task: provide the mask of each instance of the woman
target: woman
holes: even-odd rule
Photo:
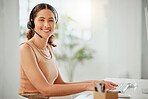
[[[54,31],[58,18],[58,16],[56,10],[51,6],[48,4],[42,3],[37,5],[31,10],[30,17],[28,24],[29,31],[28,31],[27,35],[28,41],[23,43],[20,46],[21,64],[20,71],[21,69],[21,74],[20,87],[19,94],[22,96],[27,97],[30,99],[32,98],[37,99],[47,99],[48,97],[69,95],[79,93],[85,91],[95,91],[95,87],[94,82],[99,84],[99,81],[95,80],[89,81],[68,83],[63,81],[58,70],[56,64],[56,60],[52,49],[52,45],[53,47],[57,46],[53,44],[54,35]],[[106,85],[106,89],[115,89],[114,86],[118,86],[117,85],[111,82],[107,82],[103,81],[103,85],[104,83]]]

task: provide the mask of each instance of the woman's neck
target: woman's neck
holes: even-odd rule
[[[30,39],[31,42],[40,49],[45,50],[48,42],[48,39],[42,38],[38,37],[40,36],[35,35],[31,38],[33,39]]]

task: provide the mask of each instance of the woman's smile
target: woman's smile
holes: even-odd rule
[[[48,32],[52,30],[49,29],[40,29],[42,30],[46,33],[50,33]]]

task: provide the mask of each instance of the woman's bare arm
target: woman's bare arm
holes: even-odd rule
[[[89,83],[98,82],[100,81],[94,80],[83,81],[77,82],[64,82],[60,74],[60,72],[58,72],[58,76],[55,82],[53,83],[56,84],[72,84],[85,83]]]
[[[55,82],[53,83],[58,84],[77,84],[90,83],[100,83],[100,81],[98,80],[91,80],[78,82],[64,82],[59,72],[58,75],[58,76]],[[102,80],[101,82],[104,84],[106,84],[106,89],[112,90],[115,89],[115,86],[119,86],[118,85],[112,82]]]

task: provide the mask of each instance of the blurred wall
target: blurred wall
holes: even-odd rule
[[[0,28],[0,99],[17,99],[18,94],[19,78],[19,53],[18,49],[19,39],[19,0],[0,0],[0,23],[1,21]]]
[[[140,0],[111,0],[109,3],[109,15],[108,13],[109,19],[109,24],[108,22],[109,29],[108,33],[109,47],[109,64],[110,76],[120,77],[135,78],[141,78],[141,37],[142,31],[141,27],[142,23],[142,13],[141,15],[142,1]]]
[[[86,66],[81,66],[81,65],[77,67],[75,75],[75,81],[90,79],[103,79],[109,77],[131,78],[141,78],[141,35],[142,31],[141,29],[142,21],[141,23],[142,18],[141,9],[142,1],[140,0],[92,0],[92,36],[93,34],[92,40],[88,41],[88,45],[96,50],[95,56],[93,60],[89,61],[84,64]]]
[[[148,69],[148,34],[146,30],[146,27],[148,30],[148,26],[146,25],[145,14],[145,10],[144,10],[146,6],[148,10],[148,0],[142,0],[142,78],[147,79],[148,79],[148,71],[147,73]],[[147,17],[148,19],[148,16]]]

